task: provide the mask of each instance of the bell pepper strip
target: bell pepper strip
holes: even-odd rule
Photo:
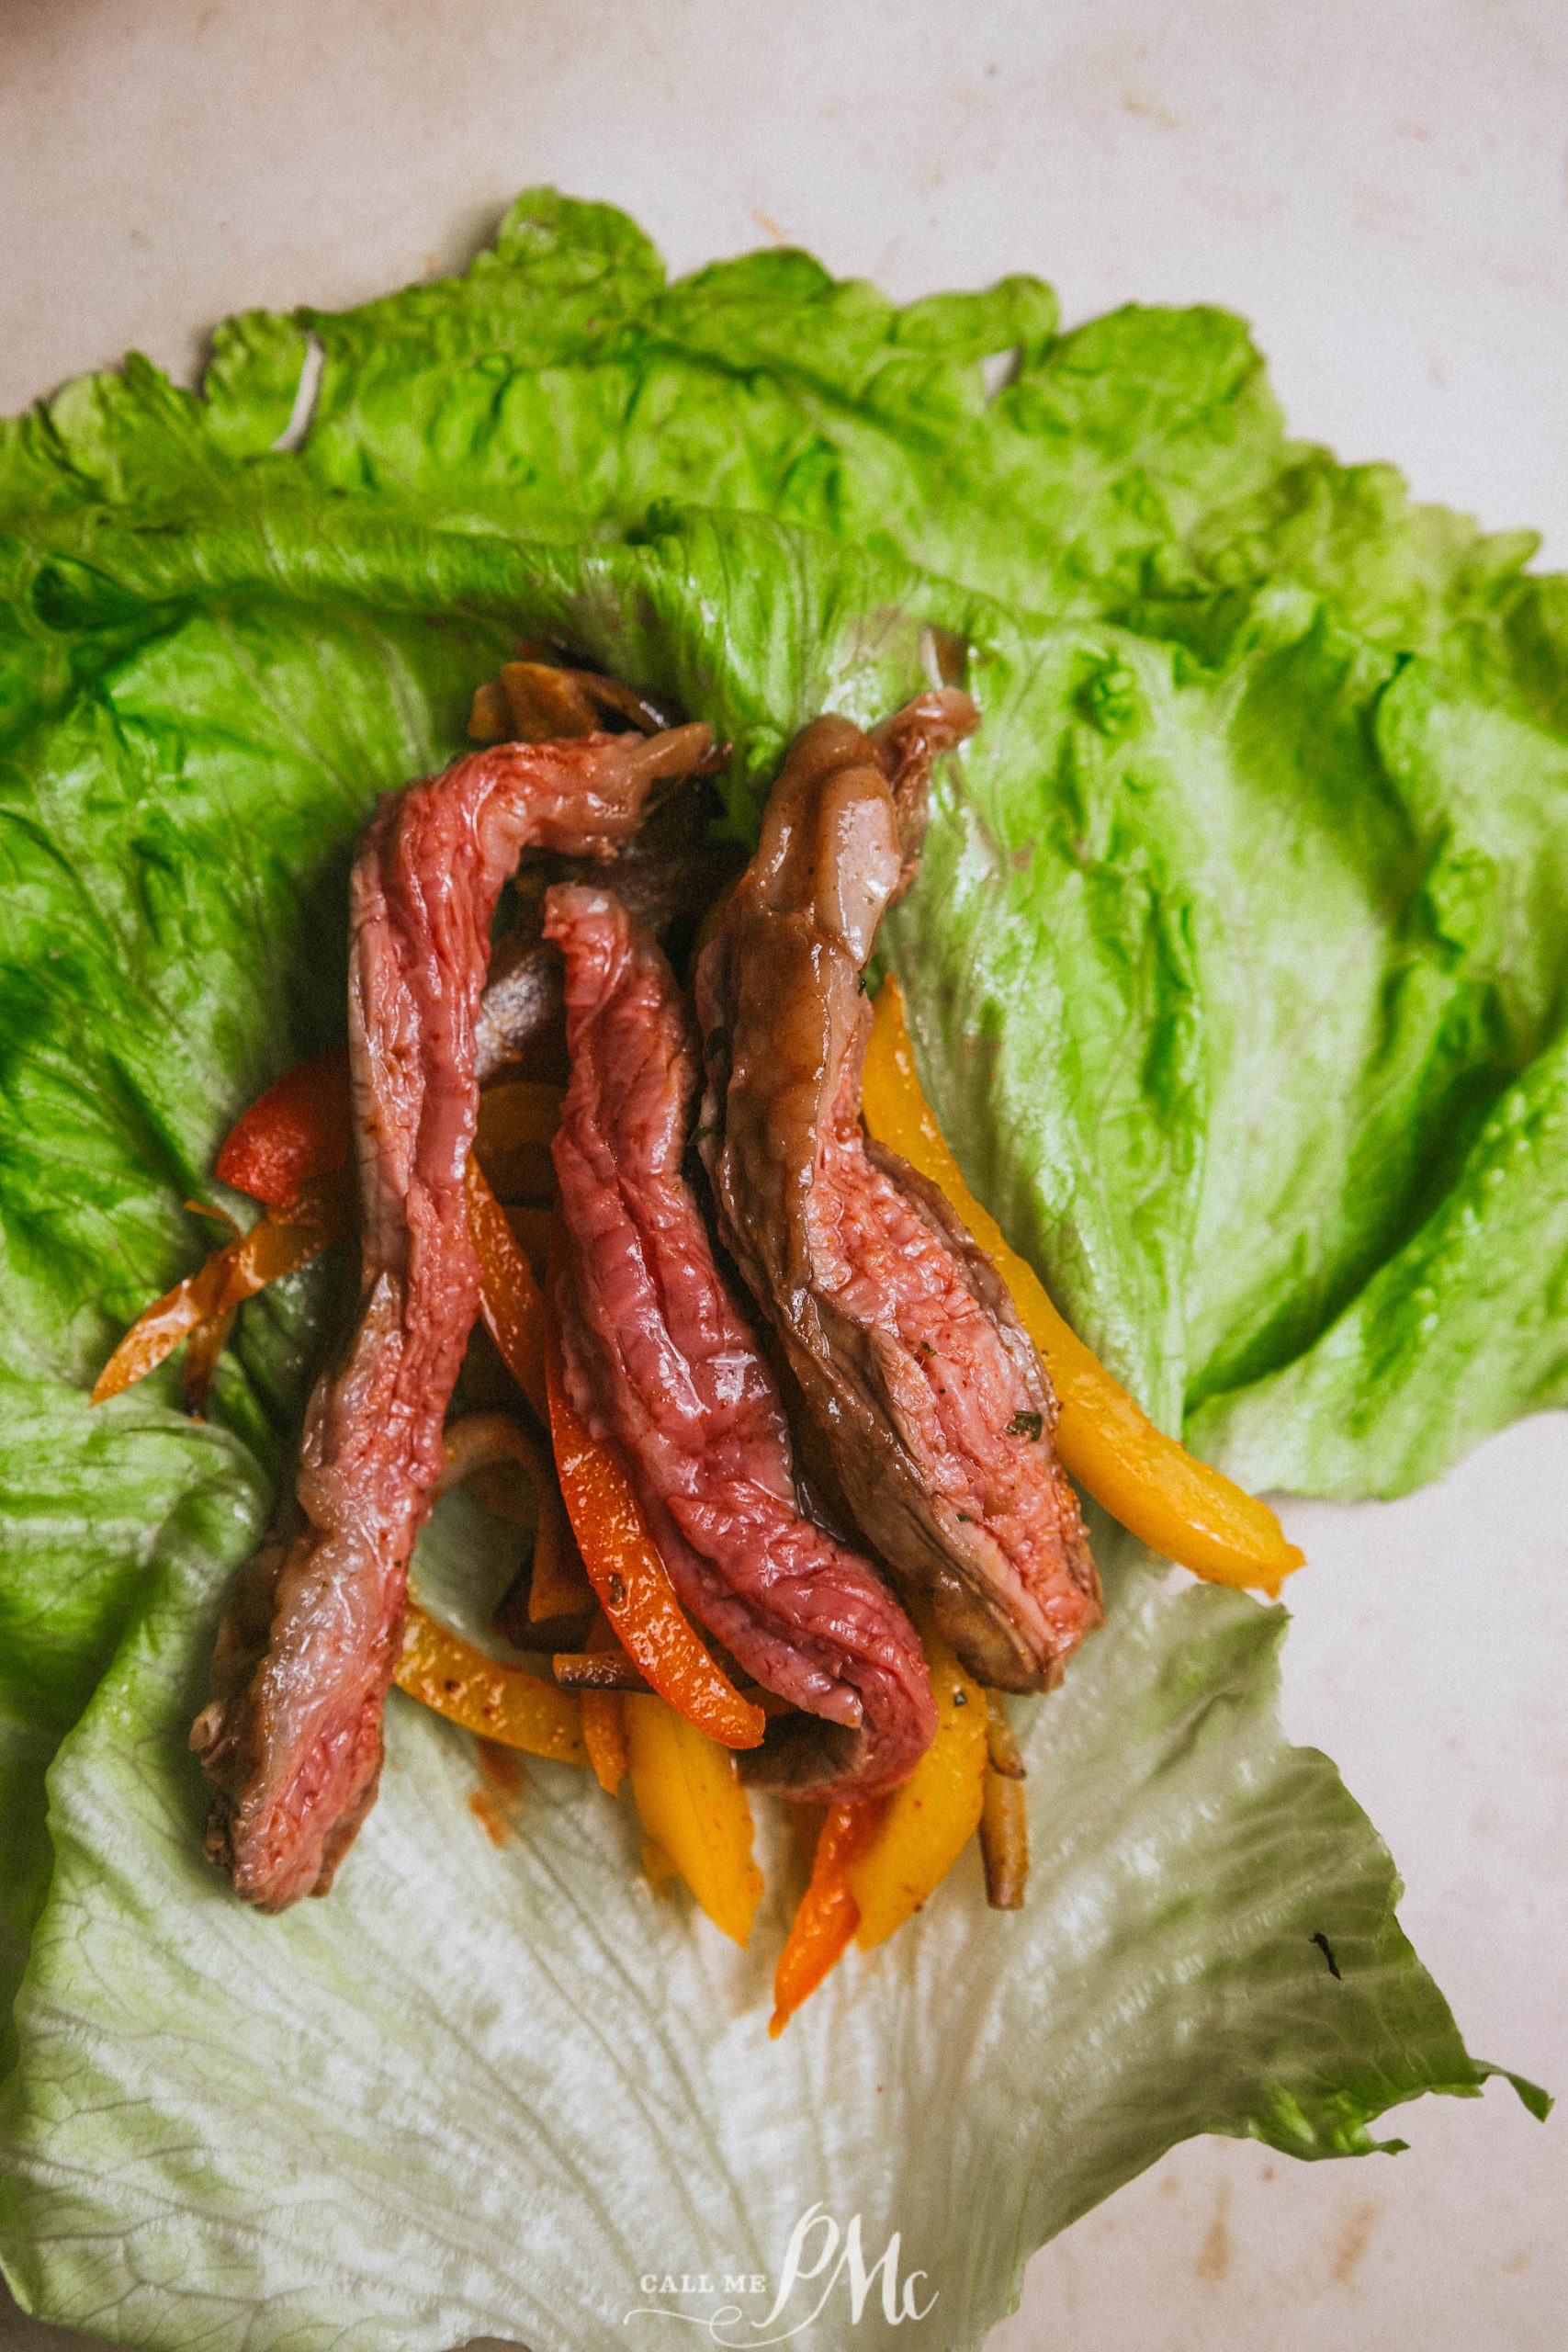
[[[581,1713],[584,1742],[594,1774],[606,1794],[616,1795],[628,1770],[626,1724],[619,1692],[590,1690],[581,1694]],[[589,1655],[623,1653],[613,1631],[601,1613],[588,1637]]]
[[[946,1876],[980,1823],[987,1751],[987,1695],[937,1634],[928,1608],[917,1600],[912,1609],[921,1634],[939,1714],[936,1735],[907,1781],[890,1794],[876,1838],[845,1873],[860,1914],[854,1938],[862,1950],[881,1943],[919,1909]]]
[[[829,1808],[819,1834],[810,1880],[777,1964],[770,2034],[775,2037],[854,1939],[863,1949],[883,1941],[919,1908],[947,1873],[981,1821],[988,1751],[987,1695],[937,1634],[927,1605],[914,1603],[940,1718],[935,1737],[907,1782],[883,1800]]]
[[[987,1769],[1007,1780],[1021,1782],[1027,1778],[1026,1770],[1014,1729],[1007,1713],[1002,1694],[994,1690],[987,1693]]]
[[[480,1164],[496,1199],[508,1208],[515,1206],[550,1207],[557,1196],[553,1161],[547,1147],[527,1143],[513,1148],[478,1153]]]
[[[539,1204],[554,1202],[557,1185],[548,1145],[559,1124],[563,1090],[557,1085],[532,1080],[513,1080],[488,1089],[480,1095],[474,1153],[495,1196],[510,1209],[515,1204],[534,1204],[534,1215],[540,1216]]]
[[[552,1464],[547,1479],[538,1487],[534,1512],[534,1543],[530,1560],[503,1597],[491,1620],[496,1630],[516,1648],[545,1652],[567,1652],[580,1649],[598,1611],[598,1602],[584,1571],[557,1485]]]
[[[579,1692],[648,1692],[647,1678],[616,1644],[615,1650],[597,1653],[588,1651],[557,1652],[551,1657],[552,1672],[558,1686]]]
[[[1209,1580],[1277,1593],[1283,1577],[1303,1564],[1304,1554],[1287,1540],[1273,1511],[1157,1428],[1063,1319],[1032,1269],[1006,1241],[996,1221],[971,1193],[920,1090],[897,980],[889,976],[877,997],[864,1065],[863,1109],[868,1133],[938,1186],[1010,1290],[1022,1324],[1046,1366],[1061,1407],[1055,1440],[1063,1465],[1116,1519],[1154,1550]]]
[[[546,1307],[539,1282],[472,1154],[465,1170],[469,1233],[481,1268],[481,1316],[504,1362],[544,1427],[550,1426],[545,1377]]]
[[[560,1761],[585,1766],[589,1759],[578,1706],[569,1692],[491,1657],[435,1620],[411,1596],[407,1607],[404,1644],[394,1679],[406,1693],[485,1739]],[[541,1442],[506,1414],[484,1410],[450,1420],[443,1433],[445,1463],[433,1490],[437,1497],[503,1462],[517,1463],[544,1492],[549,1475]]]
[[[987,1693],[987,1760],[985,1773],[980,1838],[988,1905],[996,1910],[1022,1908],[1026,1894],[1029,1865],[1028,1825],[1024,1764],[999,1694]]]
[[[535,1541],[527,1616],[534,1626],[596,1614],[597,1603],[558,1486],[553,1482],[544,1493]]]
[[[310,1183],[283,1208],[267,1207],[246,1233],[237,1235],[209,1257],[202,1266],[148,1307],[125,1334],[94,1385],[90,1402],[100,1405],[146,1376],[184,1340],[196,1340],[199,1351],[185,1387],[186,1410],[199,1416],[218,1355],[238,1305],[315,1257],[352,1228],[355,1212],[351,1189],[341,1178],[327,1176]]]
[[[558,1762],[586,1767],[589,1761],[578,1701],[571,1695],[537,1677],[492,1657],[434,1620],[415,1600],[409,1600],[403,1647],[394,1676],[399,1689],[439,1714],[482,1737]]]
[[[535,1539],[528,1578],[525,1618],[507,1637],[522,1647],[567,1647],[546,1634],[546,1627],[575,1625],[596,1613],[597,1602],[581,1564],[556,1481],[553,1459],[541,1438],[508,1414],[483,1410],[449,1421],[445,1431],[446,1464],[434,1490],[438,1496],[461,1480],[471,1481],[479,1498],[497,1514],[534,1527]],[[494,1475],[502,1464],[516,1464],[525,1472],[532,1491],[525,1512]]]
[[[479,1100],[475,1148],[483,1161],[491,1152],[505,1152],[525,1145],[548,1147],[559,1124],[563,1089],[545,1081],[522,1079],[505,1080],[484,1090]]]
[[[473,697],[468,727],[470,738],[486,743],[506,740],[536,741],[584,736],[603,729],[608,718],[628,722],[643,733],[657,732],[669,722],[660,708],[615,678],[569,666],[557,650],[525,641],[513,661],[503,665],[498,677],[481,684]]]
[[[547,1262],[554,1212],[553,1208],[529,1203],[506,1203],[503,1212],[513,1237],[542,1284]]]
[[[270,1205],[284,1206],[312,1181],[346,1167],[353,1142],[347,1049],[338,1048],[306,1060],[290,1069],[243,1114],[221,1148],[215,1171],[220,1182]]]
[[[129,1329],[99,1374],[91,1394],[91,1404],[101,1404],[143,1378],[183,1340],[200,1329],[210,1325],[219,1314],[228,1274],[227,1248],[213,1253],[194,1276],[188,1276],[148,1307]]]
[[[186,1341],[181,1367],[181,1408],[194,1421],[203,1419],[218,1364],[232,1331],[237,1309],[224,1305],[212,1317],[197,1325]]]
[[[602,1790],[612,1798],[617,1794],[629,1767],[620,1693],[590,1690],[581,1694],[581,1701],[584,1741],[592,1768]]]
[[[810,1877],[776,1964],[773,1989],[774,2006],[768,2030],[776,2039],[796,2009],[813,1993],[849,1947],[860,1921],[859,1906],[848,1883],[848,1871],[874,1844],[886,1809],[886,1800],[874,1799],[866,1803],[836,1804],[827,1809],[819,1829]]]
[[[629,1781],[645,1833],[668,1859],[714,1925],[742,1948],[747,1943],[763,1883],[752,1853],[753,1826],[749,1798],[731,1753],[660,1698],[651,1694],[622,1697]]]
[[[669,1574],[649,1531],[626,1473],[615,1454],[589,1433],[567,1395],[558,1348],[552,1338],[546,1357],[549,1421],[561,1490],[590,1582],[622,1645],[672,1709],[726,1747],[751,1747],[761,1744],[766,1724],[762,1711],[742,1698],[700,1639],[676,1598]]]
[[[641,1851],[641,1862],[644,1874],[653,1894],[661,1900],[671,1900],[681,1883],[679,1874],[670,1858],[654,1839],[645,1838]]]

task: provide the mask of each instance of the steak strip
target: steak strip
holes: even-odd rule
[[[476,1074],[482,1087],[509,1073],[565,1080],[564,986],[559,949],[543,936],[543,899],[549,882],[594,878],[594,861],[549,857],[527,868],[513,923],[496,944],[476,1027]],[[620,901],[680,958],[704,913],[745,862],[738,845],[716,839],[709,827],[719,805],[709,786],[694,785],[651,812],[641,829],[616,855],[607,879]]]
[[[307,1411],[294,1510],[239,1578],[216,1639],[210,1699],[190,1736],[215,1792],[206,1849],[244,1898],[269,1911],[325,1890],[377,1792],[384,1697],[400,1648],[409,1556],[442,1466],[442,1422],[478,1306],[479,1270],[468,1228],[462,1177],[476,1125],[475,1031],[498,895],[525,846],[605,857],[635,830],[655,786],[690,774],[707,752],[711,731],[699,724],[647,740],[629,735],[489,749],[382,802],[362,842],[351,886],[350,1054],[363,1217],[363,1286],[359,1322],[344,1362],[318,1383]]]
[[[939,1193],[894,1155],[868,1143],[860,1121],[861,1069],[871,1015],[862,979],[883,913],[912,879],[925,822],[931,762],[978,723],[967,697],[947,690],[920,697],[872,739],[844,719],[824,717],[796,739],[768,802],[760,846],[698,967],[697,996],[710,1080],[702,1123],[722,1241],[780,1339],[807,1408],[827,1435],[841,1492],[867,1540],[897,1573],[931,1594],[939,1628],[980,1680],[1010,1690],[1049,1688],[1074,1645],[1101,1620],[1098,1582],[1077,1502],[1054,1453],[1056,1398],[1003,1284]]]
[[[758,1681],[820,1721],[777,1724],[755,1776],[814,1800],[878,1795],[904,1780],[934,1735],[936,1711],[918,1633],[872,1566],[807,1518],[797,1505],[789,1432],[775,1385],[717,1267],[703,1216],[682,1169],[699,1084],[695,1039],[670,968],[651,934],[606,888],[555,886],[546,899],[546,933],[564,950],[571,1073],[554,1148],[567,1250],[554,1277],[554,1299],[571,1402],[598,1439],[616,1443],[681,1600]]]

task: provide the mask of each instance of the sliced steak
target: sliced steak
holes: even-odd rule
[[[595,1434],[617,1444],[681,1600],[760,1682],[819,1720],[771,1737],[761,1772],[803,1796],[834,1799],[878,1794],[903,1781],[935,1733],[936,1713],[919,1635],[873,1566],[806,1518],[797,1503],[789,1432],[775,1385],[717,1266],[703,1216],[682,1170],[699,1080],[695,1037],[669,967],[652,936],[606,888],[554,887],[546,900],[546,933],[564,950],[571,1073],[554,1150],[567,1246],[554,1291],[571,1399]]]
[[[478,1112],[474,1035],[498,895],[525,845],[605,857],[636,829],[653,786],[693,771],[709,748],[709,729],[698,725],[652,738],[597,736],[571,742],[496,746],[383,801],[360,846],[351,891],[350,1050],[363,1210],[364,1281],[360,1319],[344,1362],[320,1381],[308,1409],[294,1510],[241,1577],[217,1637],[210,1700],[191,1734],[215,1792],[207,1849],[247,1900],[274,1911],[310,1893],[322,1893],[374,1798],[380,1766],[382,1705],[401,1642],[408,1558],[442,1464],[442,1422],[478,1304],[478,1269],[467,1226],[462,1178]]]
[[[868,1541],[896,1571],[931,1594],[940,1629],[981,1680],[1006,1690],[1040,1690],[1057,1680],[1068,1652],[1101,1620],[1098,1582],[1076,1499],[1054,1453],[1055,1396],[1004,1286],[937,1193],[896,1156],[868,1145],[859,1116],[861,1068],[871,1015],[862,981],[883,913],[912,878],[924,826],[931,761],[977,723],[968,698],[947,690],[919,698],[872,739],[842,718],[824,718],[797,738],[770,797],[759,849],[698,968],[697,995],[709,1074],[701,1147],[714,1185],[721,1239],[781,1340],[807,1408],[828,1436],[842,1493]]]
[[[528,891],[519,888],[516,919],[496,945],[476,1028],[476,1073],[482,1086],[504,1073],[565,1077],[564,982],[559,949],[543,935],[543,900],[549,884],[592,876],[592,861],[552,857],[527,870]],[[704,913],[739,870],[744,856],[736,845],[716,838],[711,824],[720,806],[709,785],[688,787],[654,811],[640,831],[617,853],[608,880],[622,902],[681,958]]]

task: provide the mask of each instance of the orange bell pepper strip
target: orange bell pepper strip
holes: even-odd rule
[[[853,1940],[863,1950],[884,1940],[919,1909],[946,1876],[981,1821],[988,1753],[987,1697],[937,1634],[927,1604],[913,1602],[939,1713],[935,1737],[906,1782],[881,1800],[830,1808],[822,1826],[809,1883],[777,1963],[770,2034],[775,2037]]]
[[[214,1251],[200,1268],[149,1306],[126,1333],[96,1382],[90,1402],[99,1405],[144,1377],[185,1339],[192,1341],[192,1358],[185,1395],[186,1409],[199,1416],[219,1351],[239,1304],[312,1259],[352,1228],[355,1209],[350,1187],[339,1178],[329,1176],[310,1183],[282,1209],[268,1205],[251,1228]]]
[[[481,1267],[481,1315],[501,1354],[544,1427],[550,1426],[545,1374],[547,1320],[544,1296],[531,1265],[474,1157],[470,1154],[465,1171],[469,1232]]]
[[[493,1152],[508,1152],[525,1146],[548,1147],[558,1126],[565,1090],[542,1080],[520,1079],[504,1080],[488,1088],[480,1094],[475,1147],[481,1159]]]
[[[404,1645],[393,1677],[399,1688],[433,1711],[482,1737],[555,1761],[582,1767],[589,1763],[579,1704],[573,1696],[541,1679],[492,1657],[434,1619],[415,1600],[407,1608]]]
[[[596,1598],[589,1583],[558,1486],[553,1482],[541,1488],[535,1544],[531,1565],[527,1611],[528,1623],[536,1628],[587,1615],[594,1611]]]
[[[753,1826],[748,1793],[740,1782],[733,1754],[660,1698],[651,1694],[622,1698],[630,1782],[649,1843],[669,1860],[713,1923],[739,1946],[747,1943],[763,1883],[752,1853]]]
[[[613,1690],[587,1690],[580,1694],[583,1736],[589,1760],[601,1787],[611,1796],[615,1796],[629,1767],[625,1715],[620,1693]],[[620,1647],[612,1630],[601,1615],[589,1635],[588,1647],[591,1654],[607,1653]]]
[[[762,1740],[766,1719],[762,1711],[741,1697],[708,1651],[682,1609],[623,1465],[612,1451],[593,1439],[580,1419],[566,1391],[557,1345],[552,1339],[546,1356],[549,1422],[561,1489],[590,1581],[622,1645],[653,1688],[676,1712],[726,1747],[752,1748]]]
[[[243,1114],[221,1148],[215,1172],[221,1182],[270,1205],[282,1206],[294,1199],[308,1182],[343,1169],[348,1161],[353,1141],[347,1049],[337,1048],[302,1062],[290,1069]]]
[[[848,1871],[874,1841],[886,1807],[883,1800],[837,1804],[828,1808],[819,1830],[809,1883],[797,1909],[775,1969],[770,2037],[776,2039],[796,2009],[814,1992],[846,1951],[860,1922],[859,1905],[849,1885]]]
[[[563,1089],[533,1079],[503,1081],[480,1094],[474,1153],[496,1198],[506,1205],[550,1204],[556,1196],[556,1181],[549,1146],[559,1122]]]
[[[1010,1290],[1022,1324],[1048,1370],[1061,1407],[1055,1440],[1064,1466],[1108,1511],[1154,1550],[1209,1580],[1277,1593],[1283,1577],[1303,1564],[1303,1551],[1288,1542],[1273,1511],[1157,1428],[1063,1319],[1033,1271],[1007,1243],[997,1222],[972,1194],[919,1086],[897,981],[890,976],[877,997],[865,1060],[863,1107],[867,1131],[939,1187]]]
[[[502,1211],[513,1237],[538,1278],[542,1278],[547,1264],[550,1238],[554,1221],[554,1209],[538,1204],[507,1202]]]

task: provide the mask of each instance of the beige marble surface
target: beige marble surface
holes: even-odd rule
[[[1224,300],[1254,317],[1294,426],[1356,458],[1396,457],[1422,493],[1466,505],[1493,526],[1535,523],[1568,560],[1568,13],[1561,0],[1075,0],[1023,5],[718,0],[0,0],[0,401],[8,406],[133,344],[188,372],[213,318],[248,303],[344,302],[462,260],[518,187],[539,178],[628,205],[682,267],[777,235],[907,294],[1030,266],[1055,279],[1070,319],[1128,299]],[[1552,1418],[1508,1434],[1436,1489],[1393,1509],[1294,1510],[1315,1566],[1297,1582],[1285,1674],[1290,1728],[1332,1751],[1392,1843],[1410,1884],[1402,1914],[1477,2049],[1568,2089],[1568,1424]],[[1414,2147],[1399,2160],[1305,2169],[1249,2145],[1189,2144],[1035,2259],[1023,2310],[992,2342],[1007,2352],[1554,2352],[1568,2340],[1568,2172],[1561,2122],[1541,2131],[1497,2089],[1478,2104],[1429,2101],[1403,2119]],[[6,2352],[73,2342],[0,2312]]]

